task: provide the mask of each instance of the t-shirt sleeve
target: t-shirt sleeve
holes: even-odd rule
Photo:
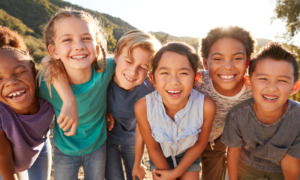
[[[111,58],[107,58],[106,61],[106,70],[109,77],[112,77],[115,71],[115,67],[116,65],[114,61],[114,58],[110,57]]]
[[[238,119],[233,111],[229,112],[226,119],[225,124],[224,130],[222,135],[221,140],[224,144],[230,147],[237,147],[242,145],[242,137],[240,132],[241,132],[238,125],[237,120]]]
[[[288,154],[293,157],[299,159],[300,159],[300,132],[299,132],[296,138],[292,144],[289,150],[288,149]]]

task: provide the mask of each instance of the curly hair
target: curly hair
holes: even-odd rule
[[[242,28],[237,26],[229,26],[227,27],[218,27],[213,29],[208,32],[206,37],[201,40],[201,43],[200,50],[202,58],[208,58],[208,55],[211,47],[214,43],[220,39],[225,38],[231,38],[236,40],[242,43],[244,46],[246,50],[246,55],[248,60],[250,58],[255,49],[255,41],[252,37],[250,33]]]

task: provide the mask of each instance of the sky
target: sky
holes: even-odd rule
[[[127,22],[138,29],[155,32],[161,31],[176,36],[205,37],[208,31],[213,28],[220,26],[236,25],[242,27],[248,31],[250,31],[253,37],[258,38],[262,38],[280,42],[284,42],[283,35],[286,31],[285,24],[283,21],[276,19],[274,10],[276,5],[276,0],[64,0],[74,4],[76,4],[89,9],[108,14],[115,17],[118,17]],[[292,41],[293,44],[300,46],[300,41]]]

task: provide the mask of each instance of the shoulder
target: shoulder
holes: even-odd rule
[[[253,111],[253,107],[254,99],[252,98],[245,100],[234,106],[230,109],[228,113],[228,117],[233,116],[246,116],[249,112]],[[242,118],[245,119],[247,118]]]
[[[146,97],[144,97],[140,99],[135,103],[134,109],[135,107],[135,111],[141,111],[146,109]]]
[[[116,65],[113,57],[108,57],[106,60],[106,68],[109,70],[113,70],[114,69]]]

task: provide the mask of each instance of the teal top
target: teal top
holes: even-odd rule
[[[53,137],[55,144],[60,151],[67,155],[74,156],[78,156],[87,154],[91,153],[96,150],[105,142],[107,137],[105,116],[106,112],[107,102],[107,88],[110,81],[114,73],[115,69],[115,62],[111,59],[107,59],[107,64],[105,70],[99,74],[92,65],[92,75],[89,81],[81,84],[71,85],[72,90],[76,98],[78,109],[78,115],[79,119],[78,124],[77,131],[75,135],[69,137],[64,135],[63,130],[59,126],[57,122],[55,121],[53,129]],[[40,86],[40,97],[41,97],[47,100],[52,104],[57,118],[60,113],[61,108],[63,103],[55,88],[51,85],[51,91],[52,97],[50,97],[49,91],[43,78],[42,78]]]

